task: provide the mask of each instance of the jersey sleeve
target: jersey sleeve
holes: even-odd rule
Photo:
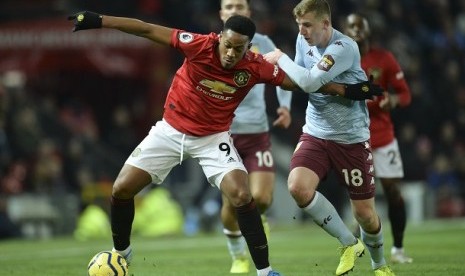
[[[280,108],[281,107],[286,107],[289,111],[291,110],[292,92],[290,91],[285,90],[278,86],[276,86],[276,93]],[[276,47],[272,40],[267,36],[263,34],[263,44],[264,48],[263,52],[266,53],[273,51]]]
[[[283,70],[276,65],[269,63],[263,59],[262,60],[262,61],[257,69],[260,73],[260,82],[267,83],[275,86],[279,86],[282,84],[286,74]]]
[[[350,45],[340,41],[336,41],[327,47],[321,58],[312,68],[308,69],[293,62],[287,55],[283,55],[278,61],[279,65],[298,86],[304,91],[308,93],[316,92],[320,87],[334,79],[338,75],[347,70],[352,66],[355,56],[354,48]],[[304,63],[298,60],[297,60],[298,63]],[[302,51],[296,51],[297,53]]]
[[[391,52],[388,52],[386,58],[388,70],[388,85],[393,89],[396,94],[398,98],[398,104],[401,108],[409,105],[411,101],[411,95],[409,87],[404,77],[404,74],[399,64]]]
[[[197,55],[204,47],[208,42],[210,37],[216,34],[212,33],[208,35],[199,34],[195,33],[187,32],[183,30],[175,29],[172,33],[171,42],[171,46],[177,49],[184,54],[184,56],[188,59]]]

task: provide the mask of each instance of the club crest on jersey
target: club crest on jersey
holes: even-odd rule
[[[183,32],[179,34],[179,38],[180,42],[185,43],[190,43],[193,39],[194,38],[192,34],[191,33]]]
[[[324,55],[320,61],[318,62],[317,66],[319,69],[327,72],[328,71],[334,66],[335,62],[331,55]]]
[[[234,74],[234,79],[233,79],[235,83],[238,87],[242,87],[246,85],[247,85],[248,82],[250,78],[250,74],[246,71],[239,71]]]

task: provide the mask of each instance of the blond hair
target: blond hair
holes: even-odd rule
[[[293,10],[294,17],[296,18],[301,17],[310,12],[315,12],[315,14],[316,18],[321,19],[325,16],[329,16],[328,17],[331,22],[331,12],[330,7],[327,1],[325,0],[302,0],[301,2],[297,4]]]

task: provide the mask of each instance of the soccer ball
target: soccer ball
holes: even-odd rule
[[[121,255],[116,252],[110,251],[103,251],[96,254],[90,261],[88,265],[88,276],[128,276],[128,266],[125,259]]]

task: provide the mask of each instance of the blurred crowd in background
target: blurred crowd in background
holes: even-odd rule
[[[79,196],[82,207],[110,191],[112,183],[124,161],[154,122],[161,118],[164,99],[172,76],[182,61],[182,56],[174,50],[166,49],[158,57],[145,60],[150,74],[136,77],[125,77],[64,69],[40,74],[29,74],[11,65],[0,64],[0,210],[5,213],[7,197],[27,193],[58,196],[71,193]],[[393,111],[393,117],[404,163],[405,181],[424,181],[429,193],[435,193],[434,217],[459,217],[465,214],[465,0],[426,0],[422,1],[402,0],[332,0],[331,4],[333,15],[333,25],[341,30],[344,16],[352,12],[359,12],[367,16],[371,24],[373,43],[391,50],[403,68],[412,92],[412,105],[405,109]],[[14,22],[32,22],[51,18],[66,21],[67,15],[80,10],[91,10],[99,13],[138,18],[150,22],[200,33],[219,32],[222,26],[218,15],[219,1],[208,0],[140,0],[136,1],[122,0],[5,0],[0,2],[0,29]],[[269,35],[277,46],[292,57],[294,53],[295,39],[298,31],[292,15],[292,10],[299,0],[252,0],[253,16],[259,32]],[[292,147],[298,140],[305,117],[306,97],[305,93],[294,93],[292,110],[293,122],[289,130],[271,130],[275,138]],[[272,117],[277,103],[274,93],[268,93],[267,100]],[[63,69],[67,67],[67,58],[62,58]],[[30,51],[41,51],[35,47]]]

